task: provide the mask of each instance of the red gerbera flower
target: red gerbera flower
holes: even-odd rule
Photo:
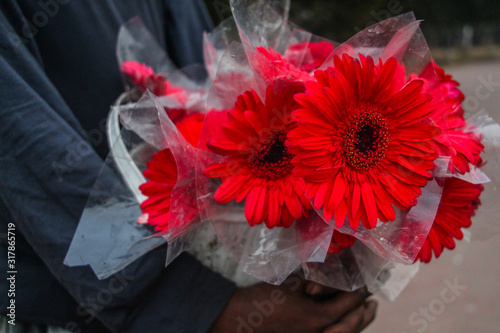
[[[296,125],[291,120],[291,113],[297,106],[292,96],[300,89],[304,89],[299,85],[294,85],[281,90],[276,95],[272,88],[268,86],[264,104],[254,91],[248,91],[238,97],[235,107],[227,113],[227,120],[222,125],[222,132],[220,136],[212,137],[207,143],[207,147],[216,153],[227,157],[223,163],[212,165],[207,168],[204,173],[207,177],[218,177],[222,178],[222,183],[215,193],[215,199],[218,204],[224,204],[235,200],[240,203],[245,198],[245,216],[251,226],[265,222],[267,227],[271,228],[276,226],[289,227],[293,221],[305,215],[310,206],[309,202],[303,195],[303,179],[291,175],[292,167],[291,161],[293,157],[289,152],[285,144],[287,132]]]
[[[332,238],[328,251],[329,254],[332,254],[340,252],[341,250],[345,248],[351,247],[353,246],[356,239],[355,237],[345,234],[342,233],[336,230],[334,230],[332,237]]]
[[[173,85],[160,74],[156,74],[152,68],[146,65],[133,61],[125,61],[121,67],[121,71],[130,79],[131,83],[137,87],[143,92],[149,90],[157,96],[172,95],[176,96],[180,102],[184,102],[187,98],[185,90],[179,87]]]
[[[480,204],[479,197],[485,186],[479,184],[473,184],[457,178],[447,178],[445,181],[441,202],[433,224],[427,237],[416,259],[421,261],[427,263],[432,259],[432,251],[437,259],[440,256],[444,248],[451,249],[455,248],[455,239],[461,240],[464,236],[460,228],[469,228],[472,222],[471,218]]]
[[[320,42],[313,42],[293,44],[289,46],[284,55],[285,59],[296,67],[306,72],[311,72],[320,67],[327,58],[333,51],[334,47],[331,43],[324,41]]]
[[[155,73],[152,68],[143,64],[139,63],[135,61],[124,61],[121,66],[121,70],[130,80],[132,84],[136,86],[145,90],[148,84],[148,80],[152,79]]]
[[[428,96],[421,93],[423,80],[415,79],[406,83],[404,68],[393,58],[375,65],[371,57],[360,56],[359,61],[345,54],[344,57],[334,57],[334,67],[324,71],[318,69],[315,73],[316,81],[306,82],[306,93],[296,95],[295,100],[302,106],[292,113],[299,126],[288,134],[289,151],[297,156],[292,160],[295,166],[294,175],[305,178],[306,183],[305,194],[307,198],[314,199],[314,206],[318,209],[322,207],[325,218],[329,221],[333,215],[337,226],[343,226],[347,214],[352,229],[357,229],[360,219],[366,228],[375,228],[378,219],[384,222],[396,219],[393,205],[405,210],[416,203],[416,199],[421,193],[421,187],[426,185],[437,154],[432,138],[440,133],[439,128],[423,123],[434,111]]]
[[[483,162],[480,153],[484,150],[484,146],[480,142],[481,138],[470,130],[466,130],[466,123],[464,119],[464,112],[462,108],[462,103],[465,97],[461,91],[457,88],[459,83],[452,79],[451,75],[445,74],[444,70],[436,65],[432,60],[420,76],[426,77],[429,72],[433,75],[434,69],[437,74],[440,82],[431,82],[427,81],[424,87],[424,91],[432,96],[436,106],[436,111],[431,117],[431,122],[442,129],[442,134],[434,139],[437,145],[439,155],[451,156],[451,160],[450,167],[451,171],[457,171],[462,174],[470,171],[470,163],[477,166]],[[441,100],[444,96],[444,102]]]
[[[307,72],[297,68],[282,57],[280,53],[275,51],[271,48],[267,49],[263,47],[257,47],[257,51],[267,60],[257,59],[258,61],[255,66],[264,80],[266,84],[271,85],[276,90],[280,90],[295,82],[303,82],[312,79],[312,76]]]
[[[141,209],[144,214],[140,219],[154,226],[156,231],[163,231],[168,229],[171,193],[176,184],[178,175],[176,163],[170,149],[164,149],[155,154],[147,164],[147,168],[143,173],[149,181],[141,185],[139,188],[143,194],[149,198],[145,200],[141,203]]]
[[[173,121],[179,131],[190,144],[195,147],[198,147],[198,145],[205,117],[205,114],[195,112],[188,116],[177,120],[178,121]]]
[[[143,194],[148,197],[141,205],[141,209],[144,214],[138,219],[139,223],[148,223],[154,226],[156,231],[164,231],[168,229],[169,225],[169,218],[171,195],[177,181],[178,175],[177,165],[174,157],[169,148],[162,150],[153,156],[151,160],[147,164],[147,169],[142,173],[149,181],[141,185],[139,188]],[[204,114],[194,113],[175,123],[180,132],[190,144],[197,147],[204,119]],[[196,212],[196,202],[194,198],[192,202],[187,202],[184,204],[193,206],[191,212]]]

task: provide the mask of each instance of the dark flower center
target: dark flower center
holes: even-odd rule
[[[249,162],[250,169],[255,176],[272,180],[280,179],[289,175],[293,168],[291,161],[293,157],[288,151],[285,144],[286,134],[282,131],[278,130],[274,130],[256,145],[257,146]]]
[[[276,138],[273,138],[273,141],[269,149],[262,158],[262,162],[273,164],[278,163],[283,160],[283,159],[287,154],[287,150],[284,144],[284,142]]]
[[[357,131],[357,142],[355,142],[355,147],[360,153],[365,154],[369,152],[374,146],[374,145],[378,139],[379,135],[378,130],[371,125],[373,124],[365,124]]]
[[[383,117],[378,112],[370,110],[359,114],[348,120],[345,132],[343,138],[343,144],[344,154],[349,165],[355,169],[362,171],[366,171],[379,164],[385,156],[389,141],[388,127]]]

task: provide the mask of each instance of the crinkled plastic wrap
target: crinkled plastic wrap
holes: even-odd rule
[[[121,108],[120,115],[125,128],[129,129],[138,135],[148,144],[160,150],[168,148],[172,153],[176,162],[178,175],[176,184],[172,192],[170,204],[169,223],[168,231],[160,233],[168,240],[175,239],[186,232],[199,221],[199,215],[196,203],[195,165],[197,160],[195,154],[195,148],[187,142],[170,119],[157,98],[147,91],[141,100],[133,105],[126,105]]]
[[[302,266],[306,279],[334,288],[350,291],[366,286],[371,293],[379,292],[389,300],[393,300],[397,297],[419,270],[419,264],[407,265],[395,263],[378,256],[361,242],[356,242],[351,248],[347,248],[336,254],[331,254],[327,256],[324,262],[312,262],[304,263]]]
[[[203,40],[204,58],[205,66],[211,79],[214,80],[218,70],[218,66],[223,55],[231,43],[240,41],[239,34],[236,24],[233,17],[230,17],[222,22],[210,33],[204,33]]]
[[[253,47],[261,46],[274,48],[278,51],[284,51],[281,45],[285,46],[288,42],[285,37],[289,37],[287,34],[287,23],[290,6],[290,0],[274,0],[270,1],[262,0],[231,0],[230,2],[232,13],[238,27],[241,40],[246,46]]]
[[[298,67],[310,57],[309,50],[306,48],[291,50],[289,46],[297,44],[307,45],[308,43],[324,41],[336,46],[337,43],[315,35],[299,27],[288,21],[288,17],[290,5],[290,0],[276,0],[272,1],[262,0],[230,0],[233,13],[234,19],[238,27],[240,37],[243,44],[248,50],[252,50],[258,47],[270,48],[286,56],[288,60],[293,59],[292,63]]]
[[[208,94],[207,103],[207,109],[215,110],[207,114],[199,145],[200,149],[205,149],[205,153],[199,155],[202,162],[198,170],[199,194],[199,205],[203,220],[209,220],[218,237],[238,262],[238,268],[260,280],[275,284],[279,284],[300,267],[303,262],[314,261],[321,262],[325,258],[332,236],[333,230],[318,217],[307,221],[296,221],[291,228],[279,228],[269,229],[263,225],[250,227],[245,218],[243,204],[231,203],[224,205],[215,204],[214,193],[219,184],[218,180],[210,179],[203,176],[203,170],[207,166],[221,161],[221,157],[206,150],[206,140],[220,130],[220,125],[225,119],[224,111],[233,108],[238,96],[247,90],[259,88],[242,44],[233,41],[222,56],[218,68],[214,82]]]
[[[119,140],[113,145],[113,155],[108,158],[107,166],[99,177],[93,190],[66,259],[69,266],[90,264],[99,278],[104,278],[116,272],[150,250],[168,241],[167,265],[180,253],[195,248],[195,254],[201,261],[212,263],[212,268],[237,281],[241,286],[259,281],[239,273],[244,272],[264,281],[279,284],[305,261],[324,261],[333,230],[318,217],[315,221],[297,222],[294,228],[269,230],[265,226],[251,227],[247,224],[242,210],[238,206],[233,210],[226,206],[209,204],[211,226],[203,222],[206,218],[200,218],[196,204],[198,196],[200,204],[206,202],[202,189],[206,187],[207,178],[195,179],[195,174],[202,172],[210,158],[210,153],[201,151],[197,157],[195,148],[187,143],[167,115],[158,99],[148,92],[136,103],[120,106],[120,114],[124,129]],[[137,217],[141,214],[135,190],[144,180],[130,178],[131,171],[123,168],[117,172],[112,180],[108,180],[108,169],[119,168],[123,164],[132,164],[144,169],[143,161],[148,161],[147,155],[168,147],[173,153],[178,168],[178,181],[172,192],[168,231],[156,233],[137,223]],[[212,227],[218,238],[213,238]],[[232,260],[226,247],[236,260]],[[222,245],[216,244],[220,238]],[[214,209],[220,213],[213,214]]]
[[[176,87],[183,88],[187,93],[184,100],[180,101],[176,94],[161,96],[160,101],[165,108],[174,109],[184,108],[188,113],[195,111],[204,110],[205,98],[206,93],[211,84],[211,79],[208,77],[206,67],[199,65],[193,65],[180,69],[172,62],[165,51],[153,37],[140,19],[137,17],[130,20],[121,27],[118,35],[117,46],[117,55],[118,63],[122,64],[127,61],[134,61],[149,66],[157,73],[163,76]],[[125,78],[125,84],[129,90],[133,88]]]
[[[253,89],[263,98],[266,85],[271,83],[266,76],[284,80],[289,78],[289,74],[274,61],[268,59],[256,50],[257,47],[269,47],[283,55],[286,60],[296,67],[300,67],[312,58],[310,51],[307,46],[311,43],[324,42],[334,46],[339,44],[312,34],[287,21],[290,1],[284,0],[269,1],[263,0],[254,0],[250,1],[231,1],[234,18],[227,19],[212,33],[205,36],[205,60],[211,76],[214,80],[208,96],[207,109],[230,109],[234,106],[237,96],[245,91]],[[290,46],[303,46],[295,49]],[[240,38],[235,37],[238,32]],[[218,61],[218,65],[213,65]]]
[[[234,203],[223,205],[216,205],[213,195],[219,184],[216,180],[208,179],[202,176],[203,169],[199,169],[198,179],[200,183],[199,205],[204,219],[210,221],[217,235],[239,263],[239,268],[263,281],[278,284],[291,273],[307,263],[320,263],[324,261],[332,235],[333,229],[326,224],[316,215],[306,221],[296,221],[292,227],[287,229],[279,228],[269,229],[262,225],[250,227],[245,219],[243,205]],[[265,80],[259,80],[258,72],[248,60],[247,53],[243,44],[232,42],[221,57],[215,79],[208,95],[207,109],[232,109],[238,96],[248,90],[263,91],[266,84]],[[207,115],[200,141],[200,148],[206,149],[206,139],[214,135],[214,131],[220,130],[220,123],[224,120],[223,112],[213,111]],[[334,279],[323,283],[329,285],[333,285],[338,289],[352,290],[364,285],[359,279],[349,280]],[[351,267],[339,265],[320,265],[326,272],[344,276]],[[208,165],[221,161],[219,157],[207,151],[203,156],[207,160],[201,165]],[[386,268],[377,266],[369,269],[371,273],[366,275],[378,276],[379,270]],[[272,62],[262,59],[271,67],[277,68]],[[336,255],[329,255],[328,258],[336,258]]]
[[[291,227],[268,229],[264,224],[250,227],[245,218],[243,203],[216,204],[214,194],[221,180],[203,177],[206,166],[222,162],[222,157],[207,150],[206,141],[220,130],[225,117],[224,111],[234,107],[238,95],[252,88],[262,96],[269,83],[276,88],[291,81],[303,81],[311,77],[312,69],[332,67],[334,56],[346,53],[356,58],[359,53],[384,60],[394,56],[404,67],[407,77],[420,74],[431,60],[429,50],[413,14],[405,14],[379,23],[362,31],[342,45],[325,40],[295,26],[287,21],[289,1],[239,0],[230,2],[235,18],[227,20],[212,33],[204,36],[205,67],[177,70],[136,20],[131,22],[120,31],[120,40],[125,41],[118,51],[120,60],[138,60],[161,72],[173,83],[189,92],[187,99],[181,102],[173,96],[156,97],[148,92],[135,104],[127,104],[119,108],[123,129],[93,190],[66,258],[67,265],[91,265],[99,278],[107,277],[155,247],[168,242],[167,265],[183,251],[190,251],[206,265],[242,285],[252,284],[260,280],[279,285],[290,274],[302,269],[308,279],[339,289],[354,290],[365,285],[373,292],[379,290],[390,299],[394,299],[416,273],[419,265],[412,265],[433,223],[440,201],[445,177],[449,177],[449,157],[443,156],[436,160],[432,178],[424,188],[416,206],[397,213],[396,221],[378,224],[377,228],[352,230],[347,226],[339,228],[331,221],[324,221],[320,210],[310,212],[308,217],[294,222]],[[171,149],[178,167],[178,181],[172,193],[168,230],[157,234],[147,226],[136,224],[141,213],[138,203],[145,199],[137,188],[145,180],[140,172],[153,153],[166,148]],[[479,212],[495,218],[498,203],[498,165],[500,129],[488,116],[479,114],[467,121],[473,131],[483,134],[488,163],[481,169],[493,179],[490,192],[482,195],[484,206]],[[198,148],[193,147],[183,138],[164,110],[182,108],[188,112],[208,110]],[[318,42],[331,43],[333,51],[324,62],[301,74],[292,75],[277,62],[257,51],[257,47],[271,48],[297,69],[311,63],[312,55],[307,45]],[[327,254],[334,228],[359,239],[353,246],[334,254]],[[481,184],[488,180],[484,173],[475,169],[460,178]]]
[[[427,185],[422,188],[422,193],[417,199],[417,204],[405,211],[395,208],[396,212],[396,220],[384,223],[379,222],[374,229],[367,229],[360,225],[357,230],[353,230],[346,224],[340,228],[336,226],[334,221],[327,221],[332,227],[346,234],[352,235],[362,242],[374,252],[385,259],[396,263],[409,264],[413,263],[425,240],[434,221],[440,203],[445,178],[451,176],[448,170],[449,158],[438,158],[435,162],[435,168],[433,172],[433,179],[429,180]],[[316,210],[319,215],[324,216],[321,209]]]
[[[307,45],[322,42],[336,46],[338,43],[322,38],[300,28],[288,21],[288,12],[290,5],[290,1],[280,0],[275,1],[257,0],[249,1],[231,1],[234,19],[238,28],[241,41],[257,83],[257,92],[263,97],[265,93],[265,87],[270,84],[275,88],[279,89],[291,81],[313,78],[305,70],[303,76],[296,73],[290,74],[290,71],[280,66],[280,61],[270,60],[256,49],[260,47],[279,52],[288,63],[297,68],[301,67],[312,59],[311,52]],[[318,67],[308,69],[310,73]]]
[[[221,57],[216,76],[208,92],[206,108],[209,110],[228,110],[234,107],[235,102],[238,95],[245,91],[253,89],[257,89],[252,73],[252,68],[251,68],[242,45],[237,42],[232,42]],[[204,146],[206,140],[200,139],[200,147]]]
[[[436,161],[433,177],[423,189],[417,205],[405,212],[399,211],[396,220],[385,224],[381,223],[374,230],[366,230],[362,226],[357,230],[353,230],[346,226],[338,229],[333,221],[326,221],[333,227],[344,233],[353,235],[376,253],[388,260],[399,263],[408,264],[413,263],[431,227],[438,208],[444,182],[444,178],[451,175],[447,173],[448,159],[444,157]],[[274,62],[255,51],[258,45],[270,46],[284,55],[291,45],[298,43],[309,43],[313,35],[286,22],[286,18],[273,11],[264,1],[254,1],[233,1],[235,21],[238,25],[245,50],[254,73],[261,97],[267,84],[273,84],[276,88],[280,88],[280,81],[266,82],[266,77],[281,78],[285,80],[303,80],[308,78],[292,76]],[[331,54],[319,68],[325,69],[333,65],[333,56],[347,54],[355,58],[361,54],[385,61],[394,56],[404,68],[407,76],[420,74],[431,60],[430,52],[419,26],[412,13],[408,13],[378,23],[360,32],[343,44],[336,46]],[[426,73],[428,79],[439,82],[435,72]],[[262,16],[248,14],[255,11],[262,12]],[[317,210],[318,215],[323,216],[321,210]]]
[[[140,63],[146,64],[158,73],[170,73],[177,68],[167,55],[165,51],[145,27],[140,18],[136,17],[124,24],[120,29],[117,42],[117,55],[118,63],[121,64],[127,61],[136,61]]]
[[[143,140],[129,131],[123,130],[121,134],[122,140],[116,142],[113,146],[114,154],[109,156],[93,188],[70,247],[65,259],[65,264],[71,266],[90,265],[96,274],[98,278],[105,278],[113,274],[150,250],[164,243],[164,238],[151,238],[152,231],[137,224],[137,218],[141,213],[138,203],[140,194],[135,191],[133,185],[141,181],[137,175],[122,169],[120,165],[127,169],[128,164],[133,164],[129,152],[135,149],[143,149]]]
[[[482,110],[466,119],[469,130],[477,133],[482,136],[482,143],[484,146],[483,160],[484,164],[481,169],[473,168],[470,173],[458,177],[475,184],[484,184],[484,190],[480,196],[481,204],[476,213],[475,219],[483,222],[479,223],[473,223],[471,227],[471,240],[484,240],[489,239],[500,234],[500,225],[498,222],[498,207],[500,207],[500,125],[487,114],[486,110]]]
[[[238,268],[250,275],[272,284],[279,284],[306,262],[322,262],[326,255],[332,237],[333,229],[314,213],[311,218],[297,221],[289,228],[276,228],[270,229],[263,225],[251,226],[247,223],[244,213],[244,204],[234,202],[223,205],[215,204],[214,193],[221,181],[203,177],[203,170],[210,165],[221,162],[221,157],[206,150],[198,155],[200,161],[197,172],[198,190],[198,201],[202,219],[210,222],[216,234],[238,263]],[[220,124],[226,113],[219,111],[212,111],[206,115],[203,131],[200,140],[200,147],[213,132],[220,129]]]
[[[361,230],[339,229],[343,232],[352,234],[360,240],[353,248],[343,250],[337,254],[326,255],[334,228],[326,223],[312,211],[309,218],[297,221],[289,228],[277,228],[269,229],[263,225],[250,227],[244,217],[244,203],[215,204],[214,193],[221,181],[202,177],[202,168],[197,178],[200,183],[199,203],[202,219],[210,221],[220,239],[238,261],[241,269],[263,281],[278,284],[299,267],[302,267],[308,279],[343,290],[354,290],[366,284],[373,292],[384,287],[387,297],[395,298],[416,272],[417,266],[409,267],[397,264],[397,262],[411,264],[425,239],[434,219],[440,199],[444,177],[448,176],[448,159],[444,158],[436,162],[435,178],[423,190],[423,198],[418,205],[406,212],[402,212],[399,221],[384,224],[373,230]],[[225,115],[221,112],[213,111],[207,115],[200,143],[221,128],[210,124],[221,124]],[[207,152],[204,156],[207,160],[203,164],[210,165],[221,161],[220,157]],[[384,280],[394,281],[391,287]]]
[[[383,224],[372,230],[367,230],[361,227],[357,230],[353,230],[346,226],[339,229],[332,221],[328,221],[332,227],[359,239],[364,245],[359,244],[352,249],[347,250],[351,255],[328,256],[328,264],[309,264],[313,257],[303,259],[304,269],[314,266],[314,276],[337,276],[332,280],[337,288],[351,290],[367,283],[374,290],[382,271],[386,271],[397,263],[409,264],[413,263],[433,223],[440,200],[445,177],[452,175],[448,173],[449,158],[443,157],[436,161],[433,177],[423,189],[417,205],[406,211],[399,211],[396,221]],[[265,80],[266,77],[287,77],[287,72],[274,62],[255,51],[256,46],[269,46],[285,53],[292,43],[306,43],[311,40],[312,35],[288,24],[285,19],[262,1],[234,1],[232,5],[243,45],[232,43],[222,57],[214,83],[209,93],[208,102],[209,108],[229,109],[233,107],[238,95],[249,89],[253,89],[262,94],[266,86],[273,83]],[[356,57],[362,52],[386,60],[390,57],[395,57],[403,64],[408,76],[413,73],[418,75],[428,64],[431,58],[427,45],[412,14],[407,14],[364,30],[344,44],[336,47],[333,54],[348,53]],[[260,248],[242,248],[241,243],[241,232],[236,232],[246,226],[237,226],[237,221],[244,218],[242,204],[217,205],[212,196],[218,185],[216,181],[203,179],[201,175],[197,177],[208,183],[208,194],[202,196],[200,207],[206,219],[210,220],[220,238],[238,260],[246,260],[243,266],[250,274],[256,275],[248,270],[257,263],[254,258],[261,258]],[[216,112],[208,114],[200,143],[200,148],[206,148],[204,144],[207,138],[213,136],[219,127],[210,125],[223,123],[224,119],[222,115]],[[258,244],[266,244],[276,231],[257,226],[252,229],[262,229]],[[248,73],[251,69],[254,82],[249,82],[239,85],[228,79],[241,73],[248,81]],[[366,260],[367,247],[384,259],[378,260]],[[290,263],[288,256],[283,258],[282,270],[286,274],[294,270],[286,265]],[[362,260],[361,270],[355,270],[356,262]],[[267,282],[273,282],[283,280],[278,276]],[[332,54],[321,67],[329,66],[326,62],[334,58]],[[325,279],[321,279],[322,284],[332,285]],[[282,248],[287,248],[288,244],[280,244],[275,241]],[[248,15],[256,11],[264,15]],[[408,274],[412,276],[415,269],[411,268]],[[342,264],[348,262],[346,257],[353,266]],[[217,163],[216,156],[211,163]],[[264,271],[257,269],[259,275]],[[314,249],[310,249],[310,253],[315,253]],[[284,234],[288,231],[279,230]],[[323,215],[319,209],[318,214]]]
[[[169,109],[184,109],[188,114],[195,111],[204,110],[206,91],[210,84],[203,66],[193,66],[178,70],[138,18],[128,21],[120,30],[117,47],[117,55],[120,63],[131,60],[146,64],[166,77],[175,87],[182,87],[186,93],[183,99],[168,95],[158,98],[147,91],[137,103],[131,103],[138,92],[134,90],[120,98],[108,117],[108,139],[111,152],[94,186],[65,260],[66,264],[71,266],[90,265],[99,278],[105,278],[113,274],[154,248],[170,241],[173,245],[168,248],[167,263],[171,262],[181,252],[190,246],[176,241],[182,234],[187,241],[199,217],[196,201],[195,167],[196,159],[192,148],[181,135],[167,115]],[[142,173],[153,154],[165,148],[172,149],[178,168],[178,182],[172,193],[170,217],[170,230],[156,234],[151,227],[136,223],[138,218],[142,214],[139,205],[145,199],[138,187],[146,181]],[[123,129],[120,128],[118,118],[122,119]],[[185,202],[194,204],[186,206]]]
[[[111,151],[91,193],[65,261],[69,266],[82,265],[91,265],[99,278],[105,278],[121,269],[154,248],[187,232],[200,219],[196,205],[187,205],[186,202],[196,202],[196,190],[193,149],[180,134],[155,96],[148,92],[136,103],[127,104],[119,108],[124,128],[116,141],[112,146]],[[178,172],[178,181],[172,192],[171,207],[169,219],[171,228],[166,232],[154,233],[151,229],[137,223],[137,218],[142,214],[139,205],[143,198],[137,188],[145,181],[140,171],[145,168],[145,162],[149,160],[153,153],[169,147],[176,160]],[[170,254],[171,259],[178,254]],[[118,112],[117,108],[111,112]]]

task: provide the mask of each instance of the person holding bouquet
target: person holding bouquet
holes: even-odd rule
[[[64,265],[63,261],[92,186],[108,153],[102,128],[109,107],[122,90],[119,68],[114,55],[117,32],[121,24],[138,15],[167,50],[171,58],[179,67],[201,61],[201,37],[203,31],[211,29],[211,24],[202,2],[197,0],[173,1],[164,0],[132,1],[105,0],[96,2],[84,1],[43,0],[36,2],[21,0],[3,0],[0,5],[0,83],[0,185],[1,265],[3,273],[8,272],[6,230],[10,223],[15,224],[16,246],[16,298],[15,327],[7,324],[7,332],[32,324],[45,331],[52,325],[74,332],[300,332],[359,332],[374,319],[376,303],[365,301],[368,294],[365,290],[348,293],[330,290],[294,277],[279,287],[261,284],[246,288],[236,288],[234,284],[206,268],[191,256],[184,254],[165,269],[165,248],[161,247],[147,254],[122,271],[105,280],[98,280],[89,267],[70,268]],[[6,325],[8,286],[4,277],[0,283],[2,322]],[[109,182],[116,181],[110,175]]]

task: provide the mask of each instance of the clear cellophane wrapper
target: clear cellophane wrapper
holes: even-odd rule
[[[181,106],[189,110],[207,110],[199,147],[193,147],[183,138],[165,112],[165,107],[178,108],[178,101],[167,97],[158,98],[147,91],[138,102],[118,106],[123,129],[92,192],[66,260],[69,265],[91,265],[99,278],[106,278],[150,250],[167,242],[167,265],[183,251],[189,251],[206,265],[243,286],[262,281],[278,284],[294,272],[302,271],[307,279],[342,290],[353,290],[366,285],[373,292],[379,290],[390,299],[394,299],[418,270],[415,259],[431,227],[439,205],[445,178],[453,176],[448,169],[449,157],[441,156],[436,160],[432,178],[423,189],[417,204],[406,211],[399,211],[395,221],[380,224],[374,229],[337,227],[333,221],[325,221],[320,210],[311,212],[308,217],[294,222],[290,228],[267,228],[264,224],[250,227],[245,219],[243,203],[215,204],[214,193],[221,181],[203,177],[203,170],[209,165],[223,161],[221,157],[209,151],[205,144],[207,139],[218,132],[226,110],[233,108],[238,95],[253,88],[262,98],[268,84],[278,88],[287,82],[304,80],[308,74],[312,80],[312,70],[302,76],[290,76],[280,65],[257,52],[256,47],[271,47],[297,68],[312,59],[308,43],[326,42],[334,46],[331,55],[315,69],[325,69],[333,65],[333,56],[346,53],[356,58],[360,54],[384,61],[393,56],[403,65],[407,76],[421,73],[431,60],[430,52],[413,14],[406,14],[381,22],[362,31],[343,44],[325,40],[295,26],[287,21],[289,1],[231,1],[234,18],[226,21],[212,33],[204,36],[205,65],[207,76],[201,68],[178,71],[159,48],[153,50],[161,55],[149,60],[131,50],[151,50],[141,45],[145,35],[136,25],[123,35],[132,40],[127,43],[120,59],[143,59],[173,82],[191,92],[189,102]],[[123,168],[116,168],[117,161],[134,165],[140,171],[153,153],[166,148],[170,148],[177,163],[178,180],[172,194],[168,231],[158,233],[136,222],[141,213],[138,203],[145,199],[136,189],[140,183],[140,175],[132,179]],[[473,183],[486,183],[489,176],[498,174],[498,151],[500,128],[484,113],[467,120],[470,130],[482,134],[487,162],[482,171],[476,168],[460,178]],[[478,213],[494,216],[498,202],[498,180],[494,177],[482,197],[483,204]],[[335,254],[327,254],[334,229],[358,238],[354,246]],[[292,48],[301,43],[304,48]]]

